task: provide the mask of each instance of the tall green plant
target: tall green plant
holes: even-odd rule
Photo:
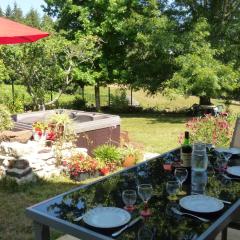
[[[2,105],[0,105],[0,131],[9,130],[12,126],[13,128],[13,123],[10,112],[6,106]]]

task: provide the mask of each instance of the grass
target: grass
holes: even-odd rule
[[[145,151],[162,153],[174,148],[178,145],[178,137],[180,133],[184,131],[185,127],[185,123],[187,119],[185,116],[177,116],[154,114],[147,114],[143,115],[133,114],[129,114],[127,115],[121,115],[121,128],[124,130],[129,132],[130,138],[131,141],[140,143],[145,146]]]
[[[41,181],[36,184],[30,185],[25,188],[15,189],[14,186],[6,186],[0,185],[0,240],[28,240],[33,239],[32,234],[32,228],[31,221],[25,215],[25,208],[32,205],[66,191],[78,185],[64,177],[54,178],[48,181]],[[121,115],[121,129],[129,132],[130,140],[144,145],[146,151],[162,153],[178,146],[178,136],[185,128],[185,124],[187,117],[182,115],[158,114],[139,114],[125,114]],[[159,94],[153,97],[147,95],[141,91],[133,92],[133,97],[145,108],[152,107],[160,110],[167,109],[170,111],[176,111],[180,109],[189,107],[194,103],[198,102],[198,98],[194,97],[186,98],[178,95],[173,101]],[[6,96],[11,97],[11,86],[3,84],[0,88],[0,100]],[[16,92],[20,95],[24,95],[24,101],[29,101],[30,97],[26,93],[25,87],[21,86],[15,86]],[[88,86],[85,91],[86,98],[90,103],[94,103],[93,88]],[[74,99],[73,95],[64,94],[60,100],[63,105]],[[238,102],[230,105],[230,110],[234,113],[239,113],[240,111]],[[107,104],[107,88],[101,88],[102,98],[103,103]],[[223,100],[212,100],[216,104],[222,104]],[[54,232],[53,239],[60,235]],[[116,92],[116,87],[112,87],[112,92]]]

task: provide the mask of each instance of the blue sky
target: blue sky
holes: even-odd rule
[[[0,8],[1,6],[2,10],[5,10],[7,5],[9,4],[12,7],[14,3],[15,2],[16,2],[18,6],[22,9],[24,14],[25,14],[32,8],[36,9],[42,16],[43,14],[43,12],[41,6],[42,5],[44,4],[44,0],[0,0]]]

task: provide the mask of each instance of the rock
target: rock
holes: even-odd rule
[[[21,159],[17,159],[19,160],[10,160],[8,166],[8,168],[25,169],[29,167],[29,162],[27,160]]]
[[[32,173],[32,168],[28,167],[29,168],[23,169],[14,168],[8,169],[6,171],[6,175],[9,176],[14,177],[19,179],[25,177],[30,174]]]
[[[3,142],[1,143],[0,144],[0,151],[1,155],[5,155],[12,156],[16,158],[20,158],[22,156],[30,154],[34,152],[38,151],[38,147],[36,144],[32,144],[30,141],[28,144],[25,144],[17,142]]]
[[[15,142],[26,143],[31,139],[32,135],[32,131],[28,130],[24,131],[19,131],[15,132],[11,131],[2,131],[0,134],[0,142],[4,141]]]

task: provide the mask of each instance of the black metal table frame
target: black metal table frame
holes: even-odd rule
[[[33,229],[35,237],[35,240],[50,240],[50,227],[60,231],[66,234],[69,234],[75,237],[80,238],[83,240],[113,240],[113,238],[97,233],[89,229],[80,226],[48,215],[37,211],[32,208],[57,197],[56,196],[52,198],[37,204],[26,209],[26,215],[32,219],[33,219]],[[212,240],[221,232],[226,231],[228,225],[240,215],[240,198],[220,217],[216,221],[212,223],[210,227],[197,238],[197,240]],[[73,189],[57,196],[63,196],[64,195],[89,186],[97,183],[111,177],[136,167],[144,163],[140,163],[128,169],[124,169],[120,171],[102,178],[98,180],[88,184]],[[167,153],[158,156],[147,160],[147,162],[167,154]],[[175,150],[167,152],[170,153]]]

